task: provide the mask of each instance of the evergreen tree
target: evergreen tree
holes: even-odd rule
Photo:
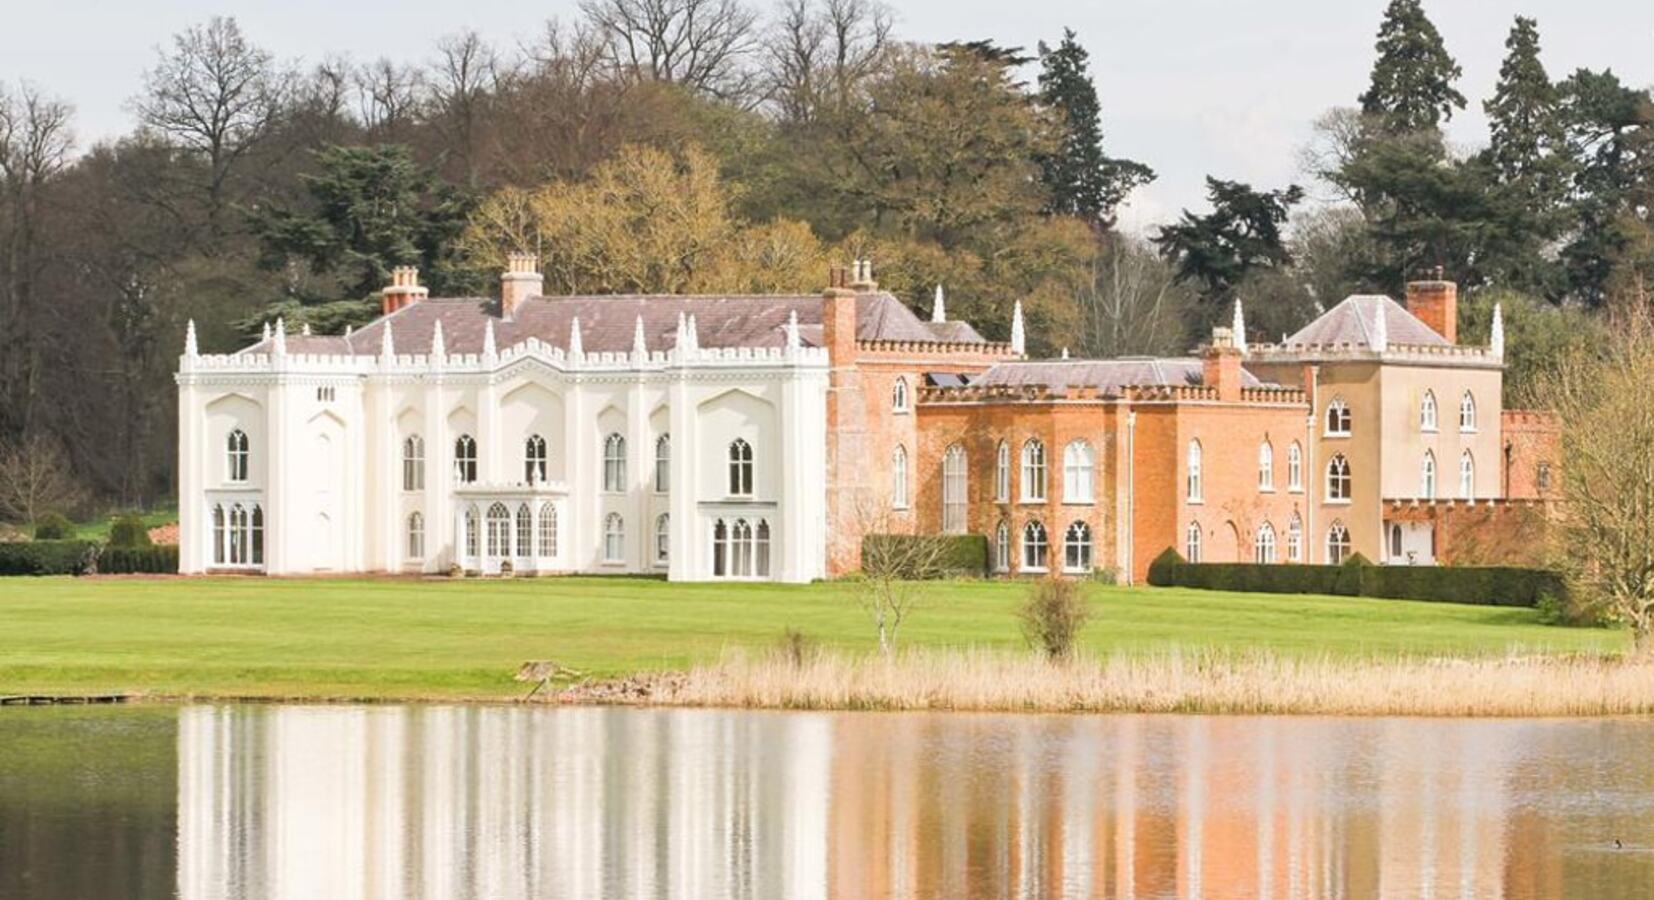
[[[1074,30],[1065,29],[1061,43],[1053,50],[1042,42],[1038,47],[1042,69],[1039,79],[1039,102],[1056,117],[1060,140],[1055,152],[1039,157],[1043,181],[1049,194],[1047,213],[1075,216],[1102,230],[1113,226],[1116,206],[1136,187],[1154,180],[1155,174],[1149,167],[1130,160],[1109,158],[1104,155],[1099,121],[1100,107],[1095,87],[1087,72],[1088,52],[1077,42]]]
[[[1395,135],[1434,129],[1452,116],[1454,110],[1464,108],[1466,101],[1453,85],[1462,73],[1461,68],[1446,50],[1439,32],[1425,14],[1419,0],[1390,0],[1375,45],[1378,56],[1371,74],[1370,87],[1359,99],[1363,113],[1373,118],[1383,131]]]
[[[1634,255],[1638,244],[1647,240],[1654,208],[1654,95],[1627,87],[1609,70],[1598,72],[1581,69],[1559,86],[1569,155],[1573,166],[1574,218],[1571,224],[1573,238],[1563,252],[1570,291],[1590,306],[1600,305],[1607,299],[1616,270]]]
[[[1281,190],[1260,192],[1243,183],[1206,177],[1212,213],[1198,216],[1185,209],[1179,222],[1161,228],[1154,241],[1163,256],[1175,265],[1178,280],[1198,283],[1201,300],[1211,307],[1231,300],[1236,288],[1253,270],[1287,266],[1293,261],[1282,232],[1291,207],[1303,199],[1303,190],[1295,184]]]
[[[1502,65],[1494,96],[1483,104],[1490,121],[1491,143],[1480,162],[1489,168],[1488,182],[1500,195],[1493,203],[1508,218],[1503,224],[1511,240],[1504,246],[1509,252],[1484,260],[1492,278],[1507,285],[1557,296],[1560,286],[1556,265],[1545,257],[1545,249],[1563,229],[1569,167],[1558,93],[1539,58],[1539,37],[1535,20],[1518,16],[1506,41],[1507,55]]]

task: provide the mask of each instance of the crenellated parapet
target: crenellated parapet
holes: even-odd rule
[[[1494,368],[1503,366],[1503,355],[1488,347],[1455,345],[1386,343],[1381,350],[1369,343],[1341,342],[1324,344],[1249,344],[1245,356],[1246,362],[1276,363],[1319,362],[1331,360],[1437,364],[1463,364]]]

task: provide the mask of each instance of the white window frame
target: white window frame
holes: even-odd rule
[[[1324,437],[1335,438],[1345,438],[1350,437],[1352,432],[1353,418],[1349,404],[1340,396],[1335,398],[1328,404],[1324,418]]]
[[[425,553],[425,535],[424,520],[422,512],[416,510],[409,514],[406,521],[405,546],[407,557],[411,560],[423,560]]]
[[[1301,516],[1295,511],[1287,527],[1286,543],[1287,561],[1291,563],[1303,563],[1303,525]]]
[[[1470,500],[1475,500],[1475,461],[1471,451],[1467,449],[1461,453],[1459,468],[1459,495],[1461,499]]]
[[[1341,564],[1351,556],[1351,548],[1348,528],[1339,520],[1335,520],[1329,528],[1326,541],[1326,560],[1328,564],[1335,565]]]
[[[1045,444],[1037,438],[1030,438],[1023,444],[1021,456],[1021,499],[1023,503],[1045,503],[1047,498],[1047,480],[1048,474]]]
[[[1090,443],[1082,438],[1068,442],[1064,449],[1064,503],[1087,505],[1096,503],[1095,453]]]
[[[559,518],[556,504],[548,499],[541,503],[539,508],[536,553],[540,558],[556,558],[559,553]]]
[[[1478,432],[1477,423],[1477,405],[1471,390],[1465,390],[1462,396],[1460,407],[1460,424],[1459,429],[1461,433],[1474,433]]]
[[[727,445],[728,474],[727,497],[752,497],[754,493],[754,449],[744,438],[737,437]]]
[[[944,533],[963,534],[968,526],[968,456],[962,444],[954,443],[946,449],[943,456],[942,503],[942,529]]]
[[[1203,504],[1203,449],[1201,443],[1198,439],[1192,439],[1187,446],[1186,457],[1186,502],[1190,504]]]
[[[250,441],[245,431],[238,427],[231,430],[226,437],[226,482],[238,484],[246,483],[250,476]]]
[[[1254,541],[1254,561],[1259,564],[1275,564],[1277,560],[1277,540],[1275,531],[1271,523],[1266,520],[1258,527]]]
[[[1011,452],[1007,441],[1001,439],[996,448],[995,496],[996,502],[1007,503],[1011,502]]]
[[[996,572],[1009,572],[1011,565],[1012,551],[1009,524],[1006,520],[1001,519],[995,529],[994,566]]]
[[[654,490],[657,494],[669,493],[670,485],[671,438],[669,432],[658,437],[655,443],[655,457]]]
[[[892,409],[894,414],[908,414],[911,410],[908,384],[905,377],[898,376],[893,383],[892,392]]]
[[[1288,447],[1288,491],[1295,493],[1302,493],[1304,489],[1303,480],[1303,464],[1302,447],[1297,441],[1293,441]]]
[[[603,446],[603,457],[602,484],[603,492],[612,494],[624,492],[626,485],[626,438],[618,432],[612,432],[605,436]]]
[[[1328,462],[1325,480],[1325,503],[1343,505],[1353,503],[1353,475],[1347,457],[1340,453],[1334,455]]]
[[[670,561],[670,513],[662,513],[655,518],[655,547],[654,562],[656,566],[667,566]]]
[[[898,444],[892,452],[892,507],[897,510],[905,510],[909,508],[908,471],[908,455],[904,445]]]
[[[425,458],[423,438],[418,434],[411,434],[403,441],[403,490],[407,492],[422,491],[425,486]]]
[[[1434,501],[1437,497],[1438,479],[1438,470],[1433,451],[1427,450],[1421,462],[1420,479],[1420,499]]]
[[[1435,433],[1439,431],[1439,413],[1437,401],[1433,391],[1427,389],[1421,399],[1420,412],[1420,431],[1426,433]]]
[[[1266,439],[1259,446],[1258,458],[1259,488],[1260,492],[1273,493],[1275,489],[1273,463],[1273,448],[1271,442]]]
[[[624,519],[619,512],[611,512],[605,515],[603,537],[603,563],[609,565],[625,564],[625,530]]]
[[[1094,568],[1094,554],[1093,533],[1090,525],[1082,520],[1076,520],[1069,525],[1065,531],[1063,550],[1063,572],[1070,574],[1089,574]],[[1072,558],[1076,555],[1080,557],[1078,563]]]
[[[540,434],[531,434],[524,440],[524,462],[525,482],[529,484],[542,483],[547,480],[548,462],[549,456],[545,439]]]
[[[1049,572],[1049,534],[1038,519],[1030,519],[1025,524],[1021,533],[1021,562],[1020,571],[1034,573]]]
[[[478,478],[478,447],[476,439],[468,433],[462,433],[455,441],[454,445],[455,455],[455,473],[457,480],[461,483],[475,483]]]
[[[1200,563],[1202,556],[1203,536],[1201,527],[1197,521],[1191,521],[1185,529],[1185,561],[1192,563]]]

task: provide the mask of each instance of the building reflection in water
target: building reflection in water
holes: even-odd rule
[[[1580,744],[1633,755],[1648,735],[1579,723],[1173,717],[1063,717],[497,708],[201,707],[182,710],[179,732],[178,894],[185,900],[224,898],[819,898],[1092,897],[1135,898],[1550,897],[1587,884],[1593,896],[1644,896],[1654,854],[1612,855],[1585,834],[1649,821],[1648,764],[1608,774],[1626,793],[1591,805],[1592,774],[1563,770]]]

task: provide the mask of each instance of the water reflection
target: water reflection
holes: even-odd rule
[[[0,718],[0,894],[34,897],[151,896],[171,857],[162,838],[176,834],[176,891],[185,900],[261,898],[1040,898],[1647,897],[1654,892],[1654,722],[1480,721],[759,713],[651,710],[341,707],[200,707],[181,710],[157,753],[153,710],[138,731],[148,743],[103,750],[95,779],[79,772],[81,750],[109,744],[112,716],[18,740],[17,723],[54,720]]]

